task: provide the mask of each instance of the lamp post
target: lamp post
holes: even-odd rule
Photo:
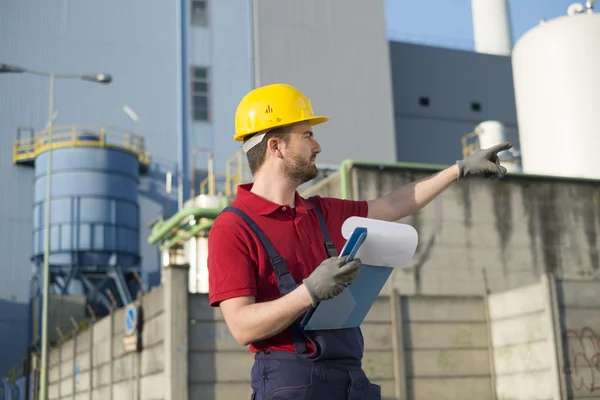
[[[48,330],[49,308],[50,292],[49,294],[50,282],[49,278],[50,272],[49,264],[50,242],[50,212],[52,161],[52,140],[54,113],[54,83],[55,79],[77,79],[104,84],[108,84],[113,80],[110,74],[58,74],[51,72],[33,70],[17,66],[0,63],[0,73],[26,73],[45,77],[49,79],[49,119],[47,127],[47,149],[46,188],[44,222],[45,226],[44,237],[44,258],[43,273],[42,296],[42,323],[41,346],[40,400],[47,400],[48,394],[48,358],[49,354],[48,347]]]

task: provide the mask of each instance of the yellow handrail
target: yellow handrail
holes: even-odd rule
[[[224,175],[214,175],[208,176],[200,183],[199,192],[200,194],[209,195],[213,195],[225,192],[225,182],[217,182],[216,177],[224,177]],[[212,179],[212,187],[214,187],[214,193],[211,193],[209,189],[211,185],[211,177]],[[218,187],[217,184],[221,184]]]
[[[251,177],[251,175],[248,167],[247,169],[247,164],[243,162],[243,152],[239,151],[230,157],[226,163],[225,188],[225,195],[229,197],[236,193],[237,186],[243,183],[245,179],[248,179],[244,173],[246,170]]]
[[[244,155],[242,151],[240,151],[233,154],[226,162],[225,171],[225,175],[210,174],[201,181],[199,185],[199,193],[206,195],[208,194],[213,195],[218,193],[223,194],[228,198],[236,194],[237,186],[247,181],[252,181],[252,176],[248,164],[244,162]],[[211,193],[210,189],[211,185],[214,189],[214,193]],[[219,181],[216,180],[220,177]]]
[[[145,166],[149,165],[151,158],[150,153],[144,150],[144,139],[140,136],[111,130],[104,127],[90,127],[74,125],[60,126],[53,127],[51,141],[48,130],[45,129],[37,133],[32,137],[17,139],[13,147],[13,163],[33,160],[41,153],[51,149],[70,147],[97,147],[116,148],[125,150],[137,155],[140,164]]]
[[[461,140],[462,144],[462,148],[463,158],[465,158],[469,156],[475,152],[480,149],[479,146],[479,141],[477,140],[478,136],[478,131],[474,131],[462,136]]]

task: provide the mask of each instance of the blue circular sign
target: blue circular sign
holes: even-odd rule
[[[137,310],[134,304],[129,304],[125,311],[125,332],[127,335],[131,335],[135,333],[137,325]]]

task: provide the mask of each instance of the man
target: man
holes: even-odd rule
[[[231,334],[242,345],[249,345],[256,358],[251,372],[252,400],[278,399],[381,399],[380,388],[369,381],[361,367],[364,344],[360,328],[320,331],[303,331],[299,323],[306,311],[321,301],[336,296],[359,275],[360,259],[349,262],[337,257],[345,242],[341,232],[342,223],[352,215],[390,221],[396,221],[421,209],[454,182],[474,173],[492,175],[505,173],[506,169],[499,165],[497,153],[512,146],[508,143],[478,152],[433,176],[397,189],[388,195],[369,201],[356,201],[319,197],[304,199],[296,192],[298,186],[317,176],[315,161],[322,148],[314,137],[312,127],[327,121],[328,117],[314,115],[309,99],[294,87],[282,83],[256,88],[242,99],[236,111],[234,140],[241,141],[254,179],[252,183],[239,185],[235,201],[215,221],[210,233],[208,246],[209,292],[211,306],[219,306]]]

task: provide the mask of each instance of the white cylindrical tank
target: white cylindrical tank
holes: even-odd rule
[[[479,144],[479,148],[484,149],[489,148],[508,141],[506,135],[506,129],[503,123],[499,121],[484,121],[477,125],[475,129]],[[520,158],[515,153],[515,148],[497,153],[502,166],[506,168],[508,172],[520,172],[521,170]]]
[[[507,56],[511,54],[512,46],[513,43],[511,30],[509,9],[507,0],[471,0],[475,52]]]
[[[600,179],[600,159],[598,153],[600,143],[600,14],[578,14],[573,16],[560,17],[546,22],[526,32],[514,47],[512,60],[523,172],[533,174]]]
[[[479,144],[482,149],[488,148],[504,142],[506,141],[506,131],[504,125],[499,121],[484,121],[477,125],[475,130],[478,135]]]
[[[185,260],[189,265],[189,275],[188,289],[190,293],[208,293],[208,270],[207,266],[208,250],[208,238],[202,233],[199,234],[186,240],[184,247]],[[221,208],[225,199],[224,196],[199,195],[187,201],[184,206],[192,208],[217,209]],[[193,223],[196,224],[201,224],[210,220],[206,218],[201,218]]]
[[[187,257],[186,257],[190,267],[189,270],[189,274],[188,291],[191,293],[208,293],[209,289],[208,272],[207,262],[208,256],[208,238],[200,236],[188,239],[184,245]]]

